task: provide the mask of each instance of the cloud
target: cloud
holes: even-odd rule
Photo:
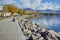
[[[55,7],[55,10],[60,10],[60,5],[59,5]]]
[[[12,4],[18,7],[19,8],[23,8],[21,9],[27,8],[31,8],[37,10],[46,10],[46,9],[59,10],[60,9],[60,5],[57,4],[57,3],[50,2],[52,1],[48,2],[49,1],[41,2],[44,0],[0,0],[1,1],[0,4]],[[56,0],[54,1],[56,2]]]
[[[3,0],[3,4],[15,4],[17,2],[14,0]]]
[[[55,6],[57,5],[55,5],[51,2],[44,2],[46,3],[42,3],[38,6],[40,7],[37,7],[37,10],[44,10],[48,9],[55,10],[59,10],[60,9],[60,5]]]
[[[41,0],[27,0],[23,1],[25,0],[21,0],[19,1],[23,4],[21,6],[34,9],[38,6],[39,6],[39,5],[41,2]]]
[[[54,9],[54,5],[52,3],[44,2],[46,3],[41,3],[37,9],[41,10],[52,9],[53,10]]]

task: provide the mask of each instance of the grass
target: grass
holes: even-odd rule
[[[6,19],[4,18],[0,18],[0,21]]]

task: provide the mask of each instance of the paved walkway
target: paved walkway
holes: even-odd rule
[[[0,40],[25,40],[25,37],[22,32],[17,22],[7,21],[1,21],[0,24]]]

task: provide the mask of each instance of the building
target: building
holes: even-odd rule
[[[3,17],[7,17],[11,16],[11,12],[5,12],[7,13],[3,13]]]

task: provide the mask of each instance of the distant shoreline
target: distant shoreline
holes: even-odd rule
[[[60,15],[60,14],[59,14],[55,13],[57,14],[51,13],[39,13],[42,15]]]

